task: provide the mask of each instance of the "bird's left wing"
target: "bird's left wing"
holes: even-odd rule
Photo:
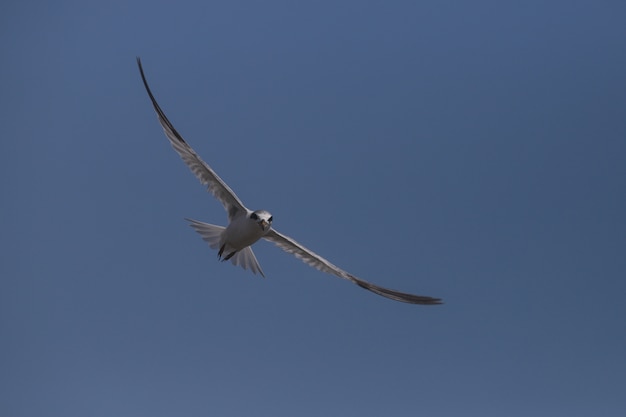
[[[164,131],[172,146],[203,185],[206,185],[208,189],[224,206],[228,214],[229,221],[240,212],[246,213],[247,209],[235,194],[210,166],[201,159],[176,130],[160,107],[153,95],[146,80],[140,58],[137,56],[137,62],[144,85],[159,119]]]
[[[307,264],[319,270],[348,280],[363,288],[382,296],[394,300],[413,304],[432,305],[442,304],[442,299],[405,293],[381,287],[358,278],[341,269],[319,255],[308,249],[291,238],[280,233],[272,228],[263,238],[272,242],[285,251],[292,254]]]

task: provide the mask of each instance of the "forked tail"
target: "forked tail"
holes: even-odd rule
[[[212,249],[218,249],[223,245],[222,238],[222,234],[225,229],[225,227],[210,224],[187,218],[186,220],[190,222],[190,226],[196,230],[196,232],[200,234],[203,240],[207,242]],[[248,246],[238,251],[230,257],[230,261],[236,266],[240,266],[244,269],[250,269],[255,274],[260,273],[264,278],[264,274],[250,246]]]

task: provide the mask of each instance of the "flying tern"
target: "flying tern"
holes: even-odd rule
[[[160,123],[171,145],[199,180],[223,205],[227,213],[229,224],[225,227],[210,224],[187,218],[191,225],[212,248],[218,250],[218,258],[223,261],[230,260],[234,265],[238,265],[255,273],[264,274],[250,246],[262,238],[273,243],[283,250],[294,255],[305,263],[319,270],[350,281],[365,289],[390,299],[413,304],[432,305],[442,304],[441,299],[396,291],[379,286],[363,280],[343,270],[289,237],[272,228],[273,216],[266,210],[249,210],[231,189],[208,164],[203,161],[177,131],[161,109],[150,89],[143,70],[139,56],[137,62],[144,86],[156,112]]]

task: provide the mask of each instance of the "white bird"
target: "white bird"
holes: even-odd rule
[[[265,276],[250,246],[262,238],[272,242],[285,251],[292,254],[307,264],[319,270],[348,280],[365,289],[393,300],[414,304],[433,305],[442,304],[442,299],[405,293],[381,287],[363,280],[341,269],[289,237],[280,233],[272,227],[273,216],[265,210],[250,211],[208,164],[203,161],[176,130],[158,104],[149,87],[142,66],[139,56],[137,62],[144,85],[166,135],[172,146],[195,175],[224,206],[228,216],[229,224],[225,227],[210,224],[187,218],[192,226],[212,248],[218,250],[218,257],[223,261],[229,260],[234,264]]]

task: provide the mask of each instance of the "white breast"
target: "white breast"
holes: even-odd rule
[[[261,238],[266,233],[257,222],[245,216],[239,216],[232,221],[225,230],[224,242],[234,250],[240,250],[251,245]]]

